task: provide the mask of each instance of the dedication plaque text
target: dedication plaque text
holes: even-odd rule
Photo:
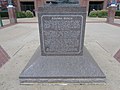
[[[42,31],[41,29],[42,37],[42,48],[43,48],[42,52],[46,55],[72,55],[70,54],[76,55],[74,54],[79,55],[81,51],[81,46],[82,32],[83,20],[83,16],[81,15],[43,15],[41,18],[41,23]]]

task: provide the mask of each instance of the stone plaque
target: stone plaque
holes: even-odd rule
[[[41,20],[41,24],[42,30],[41,28],[42,37],[43,53],[47,55],[47,54],[50,55],[67,55],[74,54],[79,55],[81,52],[81,46],[82,32],[81,32],[83,24],[83,16],[81,15],[42,15]]]

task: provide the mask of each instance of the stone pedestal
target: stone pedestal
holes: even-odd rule
[[[110,23],[114,23],[115,14],[116,8],[116,6],[111,6],[109,7],[108,8],[108,13],[107,22]]]
[[[40,46],[36,51],[27,65],[20,75],[19,79],[21,84],[36,83],[86,83],[100,83],[105,82],[105,76],[86,48],[84,46],[84,38],[86,19],[86,8],[84,7],[80,7],[79,4],[48,4],[38,9],[39,28],[40,38]]]
[[[17,21],[15,10],[15,7],[12,5],[10,5],[6,8],[8,8],[8,12],[9,16],[10,24],[14,24],[18,22]]]
[[[90,54],[86,48],[84,47],[83,51],[84,51],[82,56],[46,56],[48,57],[39,55],[41,54],[40,46],[36,51],[27,65],[20,75],[19,79],[21,84],[25,84],[42,83],[79,83],[83,84],[88,83],[105,83],[105,76],[104,74],[99,67]]]

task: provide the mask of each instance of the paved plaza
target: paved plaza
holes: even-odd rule
[[[96,84],[89,84],[69,83],[45,83],[29,85],[20,85],[19,78],[19,76],[22,71],[40,44],[39,35],[39,31],[37,18],[33,18],[31,19],[25,18],[27,19],[18,19],[18,23],[14,25],[7,25],[9,24],[9,20],[3,20],[3,24],[6,25],[2,28],[0,28],[0,45],[6,52],[9,56],[10,58],[0,69],[0,90],[120,90],[120,63],[113,57],[115,54],[120,48],[120,19],[116,19],[115,22],[118,25],[113,25],[106,23],[106,19],[96,18],[87,18],[86,28],[85,37],[85,45],[99,66],[106,76],[106,83]]]

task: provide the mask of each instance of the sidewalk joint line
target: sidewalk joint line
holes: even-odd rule
[[[24,46],[24,45],[16,51],[13,55],[14,57]]]
[[[104,50],[108,53],[110,52],[108,51],[97,41],[95,42]]]

